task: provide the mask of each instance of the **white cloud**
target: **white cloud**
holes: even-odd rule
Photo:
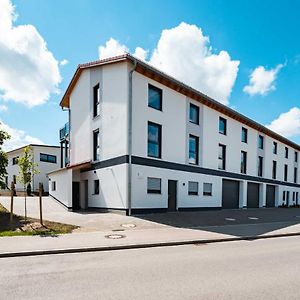
[[[61,60],[59,63],[61,66],[64,66],[70,62],[66,59]]]
[[[224,104],[228,104],[228,100],[235,82],[238,71],[239,61],[231,60],[230,56],[227,52],[223,50],[218,53],[213,53],[208,37],[203,35],[201,28],[183,22],[176,27],[162,31],[161,36],[149,60],[149,63],[180,80],[188,84],[220,102]],[[128,48],[111,38],[105,45],[99,47],[99,58],[103,58],[120,54],[128,51]],[[148,51],[141,48],[137,47],[134,54],[144,60],[147,58]]]
[[[0,0],[0,54],[0,96],[5,100],[10,100],[21,103],[31,107],[46,102],[49,98],[50,94],[58,92],[58,85],[61,81],[61,78],[58,66],[58,62],[47,48],[46,42],[33,25],[22,25],[14,26],[13,22],[16,18],[15,9],[10,0]]]
[[[278,64],[275,68],[268,70],[267,70],[262,66],[260,66],[254,69],[254,70],[250,75],[250,80],[249,85],[245,86],[243,90],[244,92],[249,94],[250,95],[260,94],[261,95],[266,95],[267,93],[276,89],[275,85],[275,81],[278,73],[283,66],[282,64]]]
[[[5,105],[0,105],[0,112],[4,112],[8,111],[8,107]]]
[[[0,129],[1,129],[9,133],[11,137],[10,140],[5,141],[3,145],[3,150],[8,151],[30,144],[45,144],[39,139],[31,136],[26,133],[25,131],[17,129],[12,128],[8,125],[4,123],[0,120]]]
[[[280,114],[278,118],[274,120],[268,125],[265,126],[268,127],[268,128],[288,138],[300,135],[300,109],[297,107],[293,107],[287,112]]]

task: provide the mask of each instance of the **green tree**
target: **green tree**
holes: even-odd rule
[[[35,163],[34,163],[32,150],[31,150],[29,146],[24,147],[23,155],[22,156],[18,158],[19,174],[17,178],[18,182],[22,184],[24,189],[25,201],[25,222],[27,218],[27,194],[26,190],[28,184],[31,184],[33,174],[37,174],[40,171],[36,168],[39,166]]]
[[[5,153],[2,149],[2,146],[5,140],[8,140],[10,137],[10,135],[6,132],[5,131],[0,129],[0,188],[7,188],[5,181],[5,178],[7,174],[6,168],[8,164],[8,158],[6,152]],[[0,125],[1,127],[1,122]]]

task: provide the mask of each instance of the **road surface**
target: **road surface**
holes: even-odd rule
[[[114,299],[137,299],[141,300],[148,299],[243,299],[300,299],[300,237],[290,237],[264,240],[232,242],[212,244],[127,250],[104,252],[12,258],[0,259],[0,299],[6,300],[15,299]]]

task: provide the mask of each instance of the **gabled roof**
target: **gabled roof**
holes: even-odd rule
[[[126,54],[83,64],[79,64],[63,97],[60,103],[61,107],[69,108],[71,93],[77,82],[83,70],[109,64],[127,61],[135,64],[135,71],[160,83],[174,90],[211,108],[252,128],[296,149],[300,152],[300,146],[286,138],[276,133],[262,125],[215,100],[195,89],[185,84],[171,76],[161,71],[147,63],[127,53]]]

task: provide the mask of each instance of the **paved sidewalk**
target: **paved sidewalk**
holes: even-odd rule
[[[113,250],[122,249],[138,248],[179,245],[197,243],[206,243],[226,241],[233,241],[243,239],[251,239],[283,236],[300,235],[300,224],[282,223],[278,224],[274,230],[274,223],[266,223],[267,224],[212,226],[214,227],[205,227],[197,229],[175,228],[165,228],[140,230],[108,231],[69,234],[50,237],[33,236],[29,237],[6,237],[0,238],[0,257],[53,254]],[[106,237],[109,235],[122,235],[125,237],[118,239],[110,239]]]

